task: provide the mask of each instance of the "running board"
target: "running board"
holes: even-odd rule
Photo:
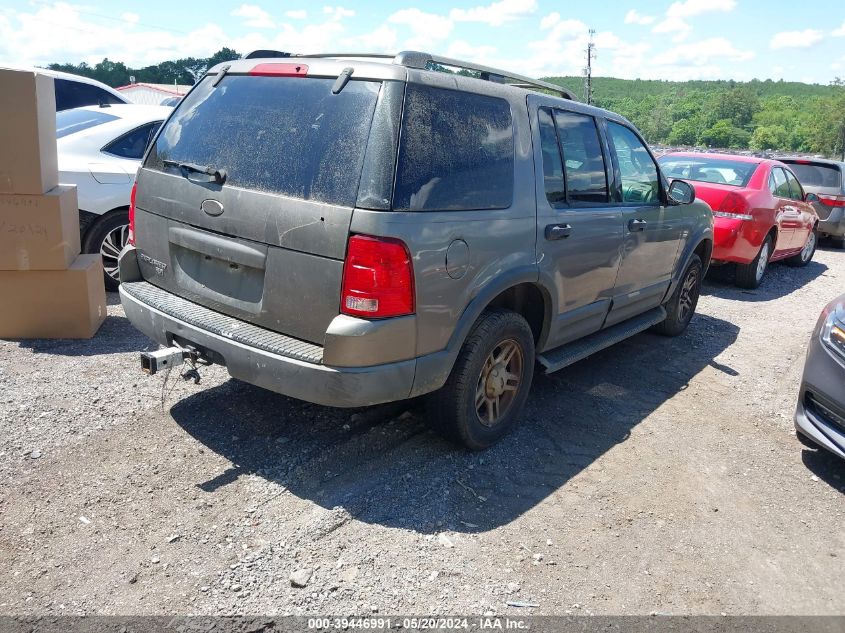
[[[537,356],[538,360],[547,374],[554,372],[586,358],[599,351],[618,343],[663,321],[667,317],[665,308],[661,306],[600,331]]]

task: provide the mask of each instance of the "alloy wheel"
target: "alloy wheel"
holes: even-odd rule
[[[680,322],[685,322],[691,315],[694,310],[697,297],[699,274],[697,269],[691,268],[684,281],[681,290],[679,301],[679,312],[678,317]]]
[[[762,279],[768,265],[769,253],[769,242],[767,239],[764,243],[759,254],[756,272],[756,279],[758,283]]]
[[[801,262],[807,262],[812,255],[813,254],[816,242],[816,236],[815,232],[811,232],[801,252]]]
[[[514,401],[519,390],[522,379],[524,362],[522,350],[516,341],[508,339],[499,343],[490,353],[484,363],[477,384],[475,406],[479,420],[484,426],[491,427],[497,424],[507,413]]]
[[[102,243],[100,249],[100,253],[102,257],[104,270],[107,275],[116,281],[119,281],[118,266],[118,258],[121,252],[127,243],[129,227],[128,225],[121,225],[108,233]]]

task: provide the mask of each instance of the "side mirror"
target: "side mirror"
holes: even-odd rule
[[[821,202],[820,198],[817,194],[813,193],[806,193],[805,196],[805,202],[812,204]]]
[[[689,204],[695,201],[696,196],[694,186],[685,181],[681,180],[673,180],[670,185],[668,191],[668,196],[670,204],[678,205]]]

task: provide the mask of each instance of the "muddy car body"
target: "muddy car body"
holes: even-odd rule
[[[154,142],[138,174],[134,213],[134,245],[121,256],[121,298],[130,321],[174,353],[224,364],[232,376],[290,396],[330,406],[355,407],[431,394],[433,425],[472,448],[483,448],[502,436],[514,422],[527,395],[536,360],[551,372],[650,326],[677,335],[690,320],[712,247],[712,214],[685,182],[667,183],[635,128],[621,116],[578,103],[561,88],[491,69],[419,53],[403,53],[387,63],[336,56],[238,61],[215,67],[179,105]],[[432,65],[467,68],[474,77],[432,70]]]

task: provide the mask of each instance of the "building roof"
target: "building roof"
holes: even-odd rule
[[[136,88],[144,88],[160,92],[168,95],[181,96],[185,95],[193,87],[189,85],[167,84],[136,83],[118,87],[115,89],[119,91],[124,91]]]

